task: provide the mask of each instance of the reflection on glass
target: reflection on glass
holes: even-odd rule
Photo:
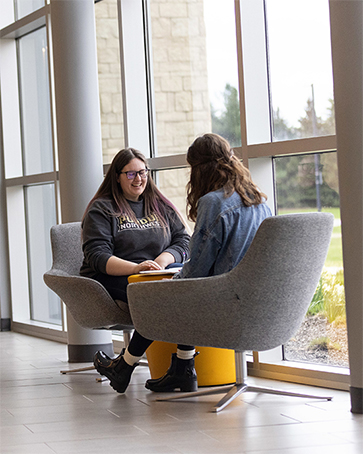
[[[211,0],[196,0],[192,2],[185,0],[175,0],[166,2],[161,0],[151,0],[150,4],[154,87],[157,143],[157,151],[159,156],[186,152],[191,142],[199,135],[212,130],[223,135],[235,145],[240,141],[240,132],[236,130],[236,125],[239,121],[237,86],[237,67],[234,10],[234,0],[215,1]],[[223,27],[223,33],[219,32]]]
[[[118,29],[117,0],[103,0],[95,4],[96,32],[99,84],[101,115],[102,138],[103,164],[109,164],[117,152],[125,146],[124,134],[121,83],[121,78],[120,55]]]
[[[48,66],[48,52],[45,28],[42,28],[19,39],[20,94],[21,100],[22,136],[23,152],[24,172],[26,175],[52,171],[53,167],[52,139],[51,128],[50,104],[49,89]]]
[[[336,153],[325,153],[318,155],[308,155],[274,158],[276,179],[277,205],[278,214],[319,211],[330,212],[334,214],[335,220],[331,243],[326,261],[320,281],[302,326],[296,335],[284,347],[285,359],[348,367],[348,358],[343,270],[339,194]]]
[[[45,5],[45,0],[15,0],[16,4],[17,15],[17,19],[19,19],[39,9]]]
[[[52,259],[51,255],[50,234],[50,227],[56,224],[56,215],[54,193],[54,184],[25,187],[26,203],[27,240],[28,248],[31,307],[31,319],[38,321],[61,325],[61,304],[59,298],[43,283],[43,274],[50,269]]]
[[[274,124],[273,133],[273,140],[279,140],[335,134],[335,127],[330,34],[329,13],[329,0],[308,0],[302,1],[280,0],[265,0],[267,19],[267,25],[269,60],[269,72]]]

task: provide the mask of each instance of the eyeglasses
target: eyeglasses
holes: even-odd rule
[[[148,167],[139,171],[134,171],[120,172],[120,174],[126,174],[127,179],[131,180],[135,179],[138,174],[141,178],[146,178],[147,175],[149,171]]]

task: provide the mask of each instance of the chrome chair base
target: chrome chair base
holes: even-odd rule
[[[95,370],[95,366],[93,365],[91,366],[89,366],[81,368],[65,370],[61,370],[60,373],[66,375],[64,374],[68,374],[82,372],[93,370]],[[139,363],[140,366],[147,366],[148,368],[148,363],[149,362],[143,360],[139,361]]]
[[[233,385],[230,385],[188,393],[182,393],[174,396],[160,397],[155,400],[160,401],[168,401],[187,398],[224,393],[228,391],[222,399],[213,407],[212,412],[219,412],[222,410],[241,394],[247,392],[263,393],[293,397],[310,398],[314,399],[331,401],[332,397],[312,395],[285,391],[272,388],[250,386],[246,384],[247,376],[247,370],[246,353],[235,351],[236,373],[237,382]]]
[[[177,396],[162,397],[155,399],[158,401],[166,401],[189,398],[192,397],[197,397],[224,393],[228,388],[229,390],[221,400],[213,407],[212,412],[219,412],[222,410],[241,394],[247,392],[253,392],[287,396],[294,397],[309,398],[332,401],[332,397],[321,396],[305,394],[290,392],[269,388],[250,386],[244,383],[241,383],[230,386],[213,389],[204,390],[191,393],[184,393],[176,395]]]

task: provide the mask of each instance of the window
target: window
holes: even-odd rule
[[[186,153],[188,147],[197,135],[212,131],[223,133],[236,145],[240,145],[238,83],[234,10],[234,1],[213,2],[200,0],[192,2],[184,1],[176,1],[166,2],[158,0],[150,0],[152,56],[157,145],[157,155],[161,156],[173,154]]]
[[[279,140],[335,134],[331,53],[330,37],[329,6],[328,1],[322,0],[293,1],[287,0],[265,0],[266,9],[270,84],[273,113],[273,140]]]
[[[54,195],[54,184],[47,184],[45,185],[37,185],[25,187],[26,215],[27,246],[28,252],[29,277],[31,317],[32,320],[60,325],[62,321],[61,312],[61,303],[58,297],[49,288],[44,285],[43,278],[43,274],[51,268],[52,262],[50,240],[50,228],[56,224],[56,211]]]
[[[331,212],[335,218],[333,235],[321,279],[308,311],[304,323],[297,334],[285,346],[285,359],[348,367],[348,360],[343,269],[338,177],[337,170],[336,153],[324,153],[275,158],[274,162],[275,166],[278,214],[283,214],[308,211],[316,211]]]
[[[204,37],[197,35],[194,39],[186,32],[184,50],[190,46],[190,42],[205,43],[207,60],[205,65],[208,83],[208,91],[211,103],[212,130],[230,139],[234,146],[242,146],[242,154],[248,161],[253,177],[262,190],[268,194],[270,205],[275,203],[278,214],[294,211],[330,210],[336,218],[332,242],[320,287],[324,286],[326,295],[325,302],[320,301],[320,314],[316,305],[312,319],[308,314],[306,323],[321,320],[320,324],[315,332],[311,329],[312,338],[302,347],[302,337],[290,341],[285,347],[285,359],[292,361],[302,361],[347,367],[346,333],[344,313],[340,314],[333,324],[327,315],[329,302],[327,280],[333,281],[338,292],[342,291],[342,263],[339,198],[337,175],[336,153],[318,153],[322,150],[334,149],[334,142],[327,136],[335,134],[335,127],[330,49],[328,1],[320,1],[311,16],[312,9],[299,2],[266,1],[246,2],[235,2],[237,14],[241,13],[241,47],[236,48],[239,36],[233,21],[228,22],[233,30],[234,42],[222,48],[231,48],[243,54],[239,73],[244,82],[244,112],[240,113],[239,108],[232,111],[231,118],[237,120],[240,140],[236,145],[225,132],[215,129],[213,105],[218,97],[212,96],[215,67],[209,57],[216,48],[215,60],[224,60],[218,53],[218,40],[222,43],[224,39],[217,24],[225,30],[225,20],[232,9],[228,3],[222,3],[225,10],[213,15],[214,25],[208,28],[208,12],[221,7],[221,2],[204,2],[205,28],[206,32]],[[171,41],[177,50],[175,35],[169,40],[163,39],[161,23],[168,31],[168,20],[156,16],[162,11],[158,2],[152,2],[156,9],[152,11],[153,17],[152,47],[155,77],[159,67],[170,68],[166,46]],[[188,174],[180,169],[158,171],[158,181],[160,189],[183,210],[183,201]],[[294,24],[299,17],[304,17],[304,27],[310,30],[314,38],[300,43],[299,38],[299,29],[293,25],[291,31],[296,54],[287,59],[284,46],[279,41],[280,34],[286,38],[288,21]],[[172,134],[172,126],[159,130],[161,122],[156,121],[159,155],[184,152],[173,145],[177,134]],[[167,112],[167,96],[162,94],[161,85],[165,78],[162,74],[160,80],[155,79],[155,103],[157,120],[162,116],[158,110],[162,104]],[[282,105],[297,105],[297,114],[289,113],[282,117]],[[170,145],[162,151],[162,132],[170,133]],[[286,139],[309,139],[275,147],[274,142]],[[180,123],[175,119],[173,127],[184,124],[185,137],[189,131],[179,115]],[[208,49],[208,31],[217,30],[211,40]],[[189,3],[179,3],[181,15]],[[300,60],[305,72],[297,70],[296,63]],[[323,97],[320,83],[321,77],[325,81]],[[339,311],[344,305],[344,297],[337,304]],[[234,75],[233,65],[224,65]],[[164,115],[165,121],[171,121],[172,115]],[[315,141],[318,136],[328,137],[322,141]],[[324,355],[318,352],[319,348],[325,349]],[[160,27],[156,36],[155,23]],[[260,358],[266,359],[269,354],[262,354]],[[319,65],[313,64],[319,57]],[[298,97],[303,94],[301,103]]]
[[[102,139],[103,161],[105,165],[111,162],[115,154],[125,146],[121,80],[120,51],[120,45],[118,27],[117,0],[103,0],[95,4],[97,51],[99,80],[99,84],[101,115]]]
[[[48,55],[46,34],[46,30],[44,27],[26,35],[18,40],[20,93],[21,107],[23,160],[24,174],[27,175],[53,171],[53,154],[52,141],[50,108],[48,66]]]
[[[17,19],[20,19],[25,16],[31,13],[44,6],[45,2],[45,0],[14,0],[16,6],[17,14]]]
[[[53,144],[53,129],[51,111],[49,50],[48,32],[45,23],[45,9],[35,16],[35,22],[29,13],[43,6],[44,2],[30,2],[18,1],[17,6],[18,17],[23,16],[22,20],[1,31],[1,59],[5,62],[1,69],[1,83],[2,116],[5,171],[5,180],[7,204],[7,221],[9,236],[10,271],[13,324],[24,327],[31,332],[34,324],[38,327],[48,324],[59,331],[62,321],[61,304],[58,298],[44,286],[43,273],[51,267],[50,227],[57,223],[55,155]],[[5,6],[10,7],[10,2]]]

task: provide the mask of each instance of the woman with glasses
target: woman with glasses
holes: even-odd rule
[[[132,148],[128,148],[121,151],[115,156],[105,177],[97,192],[88,205],[83,219],[82,231],[84,259],[80,274],[95,279],[104,285],[114,299],[127,302],[126,288],[128,276],[147,270],[161,270],[177,263],[182,264],[189,256],[189,236],[177,210],[158,189],[149,174],[146,160],[142,153]]]
[[[189,257],[189,236],[179,213],[167,198],[158,190],[149,173],[146,159],[143,154],[131,147],[119,152],[114,158],[102,183],[86,209],[82,224],[82,237],[84,258],[80,274],[97,280],[107,289],[113,299],[127,302],[127,292],[128,276],[147,270],[160,270],[177,265],[181,266]],[[126,373],[127,379],[121,383],[117,382],[114,386],[117,391],[122,392],[126,389],[135,365],[151,342],[134,332],[130,345],[118,362]],[[99,351],[100,359],[110,360]],[[106,372],[97,367],[100,373],[109,376]]]

